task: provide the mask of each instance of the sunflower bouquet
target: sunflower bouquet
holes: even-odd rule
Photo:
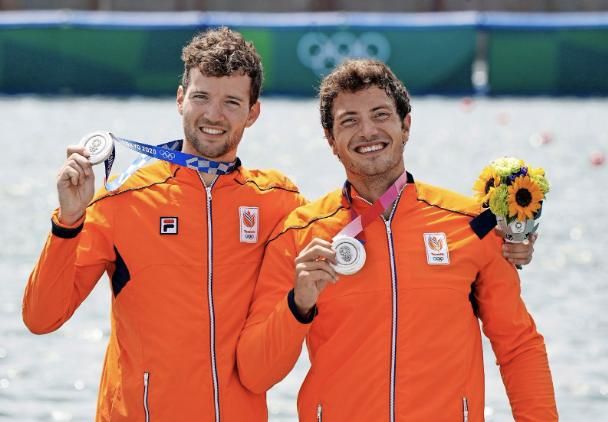
[[[510,157],[504,157],[495,160],[483,169],[473,188],[477,200],[496,217],[496,221],[499,227],[505,234],[506,240],[514,242],[523,242],[527,240],[529,235],[537,229],[538,225],[535,221],[540,215],[543,201],[549,190],[549,184],[546,178],[544,169],[531,167],[521,159]]]

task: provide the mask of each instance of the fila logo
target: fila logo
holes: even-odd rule
[[[173,235],[178,234],[178,217],[160,217],[160,234],[169,234]]]
[[[259,207],[254,207],[241,206],[239,209],[240,235],[240,243],[256,243],[258,240],[259,216]]]
[[[427,258],[427,263],[430,265],[447,265],[450,263],[447,239],[445,233],[442,232],[438,233],[425,233],[423,234]]]

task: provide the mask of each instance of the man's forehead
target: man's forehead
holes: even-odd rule
[[[239,93],[248,95],[251,88],[251,78],[247,75],[239,71],[228,75],[217,76],[207,75],[200,71],[199,69],[193,68],[190,75],[191,77],[189,87],[190,90],[201,90],[208,91],[221,89],[223,91],[229,91],[233,93]]]
[[[191,80],[204,81],[210,80],[211,81],[225,80],[238,81],[242,81],[246,83],[250,83],[251,79],[246,73],[240,70],[235,71],[227,75],[219,74],[215,74],[206,72],[202,69],[196,67],[191,69],[190,70],[190,74]]]
[[[376,86],[372,86],[355,91],[343,91],[338,94],[334,101],[334,112],[348,112],[352,110],[369,109],[384,107],[395,108],[395,101],[388,95],[385,90]]]

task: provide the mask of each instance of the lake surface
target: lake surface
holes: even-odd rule
[[[608,99],[479,99],[469,100],[426,97],[413,99],[411,139],[406,149],[406,167],[418,179],[468,194],[481,168],[493,158],[513,154],[546,169],[552,188],[544,207],[541,230],[533,263],[521,271],[524,299],[546,341],[561,417],[564,421],[605,421],[608,410],[608,267],[606,263],[608,222],[604,198],[608,181],[608,165],[592,165],[608,152]],[[50,228],[49,214],[57,205],[54,177],[65,156],[65,147],[93,130],[109,130],[122,137],[156,143],[181,137],[181,122],[172,99],[141,99],[0,97],[1,168],[0,215],[2,221],[0,259],[0,421],[92,421],[102,363],[109,332],[110,291],[107,279],[102,280],[68,323],[52,334],[38,337],[28,332],[21,321],[21,299],[27,279]],[[246,167],[280,168],[298,183],[303,193],[312,199],[343,184],[343,169],[331,154],[320,129],[316,100],[263,99],[261,118],[245,134],[239,154]],[[271,421],[296,421],[295,397],[309,364],[304,354],[291,374],[268,394]],[[512,421],[507,398],[488,341],[484,343],[486,370],[486,420],[491,421]],[[115,172],[124,169],[133,158],[131,152],[119,146]]]

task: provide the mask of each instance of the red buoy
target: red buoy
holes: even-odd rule
[[[602,152],[597,152],[591,153],[590,161],[593,166],[600,166],[604,164],[606,159],[605,154]]]

